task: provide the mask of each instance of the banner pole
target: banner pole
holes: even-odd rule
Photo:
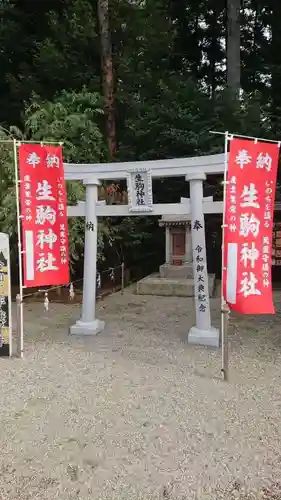
[[[21,339],[20,341],[21,335],[20,329],[21,319],[21,306],[22,300],[21,302],[20,294],[17,294],[16,297],[16,334],[17,352],[17,356],[20,357],[21,355]]]
[[[224,256],[225,252],[224,245],[225,218],[226,214],[226,195],[227,181],[228,159],[228,143],[229,139],[228,130],[223,134],[225,135],[224,156],[224,169],[223,192],[223,208],[222,231],[222,244],[221,248],[222,252],[221,279],[221,339],[222,359],[222,363],[221,372],[225,381],[227,380],[228,376],[228,340],[227,336],[228,318],[228,307],[226,312],[226,304],[223,291],[223,279],[225,268],[225,260]]]
[[[280,140],[273,140],[264,138],[260,138],[252,136],[237,134],[228,132],[228,133],[230,137],[253,140],[257,142],[261,142],[274,143],[279,144],[280,142]],[[212,130],[208,132],[211,134],[224,135],[225,135],[225,132],[215,131]]]
[[[18,140],[14,139],[14,168],[15,174],[16,196],[17,220],[18,242],[18,247],[19,269],[19,288],[20,308],[20,312],[19,317],[20,325],[18,327],[20,334],[20,355],[23,359],[23,280],[22,257],[22,252],[21,229],[21,224],[20,220],[21,216],[20,211],[19,183],[18,172],[18,168],[17,145],[17,141]]]
[[[228,305],[225,301],[224,304],[222,308],[222,315],[223,335],[224,341],[222,347],[222,369],[223,379],[224,381],[228,381],[228,336],[229,314],[229,309]]]
[[[10,241],[8,238],[8,246],[7,267],[8,287],[8,307],[9,327],[9,347],[10,345],[9,352],[9,356],[12,357],[13,351],[13,342],[12,321],[12,308],[11,287],[11,274],[10,253]]]
[[[124,281],[125,283],[124,274],[124,262],[122,262],[121,265],[121,294],[125,293],[124,292]]]

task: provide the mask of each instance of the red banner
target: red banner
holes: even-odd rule
[[[224,251],[223,294],[226,301],[231,309],[246,314],[274,314],[271,273],[272,257],[272,234],[275,194],[279,152],[278,144],[232,139],[230,145],[226,194],[226,205],[224,239],[223,245]]]
[[[19,147],[20,192],[21,210],[23,258],[24,268],[24,285],[28,287],[67,284],[69,280],[68,242],[67,209],[66,191],[65,187],[62,154],[62,146],[28,144],[22,143]]]

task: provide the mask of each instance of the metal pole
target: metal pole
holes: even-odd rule
[[[265,138],[259,138],[251,136],[244,135],[238,134],[233,134],[229,133],[229,137],[233,138],[234,137],[245,139],[253,140],[258,141],[265,142],[281,144],[281,141],[267,139]],[[210,134],[225,135],[225,132],[217,131],[209,131]]]
[[[124,276],[124,262],[122,262],[121,267],[121,292],[123,295],[124,291],[124,285],[125,281]]]
[[[227,304],[225,303],[222,309],[222,314],[223,332],[224,340],[222,348],[222,367],[221,371],[223,376],[223,381],[228,381],[228,336],[229,314],[229,308]]]
[[[7,269],[8,289],[8,307],[9,327],[9,355],[11,358],[13,351],[13,343],[12,322],[12,307],[11,286],[11,275],[10,254],[10,243],[8,238],[8,248]]]
[[[20,355],[23,359],[23,279],[22,258],[22,252],[21,233],[21,229],[20,216],[21,218],[20,210],[19,187],[18,169],[17,148],[17,142],[14,138],[14,163],[15,179],[16,197],[17,219],[18,244],[19,271],[19,285],[20,307]]]
[[[226,337],[227,333],[227,322],[224,320],[225,316],[225,311],[227,307],[227,315],[229,311],[228,307],[225,301],[223,290],[223,278],[225,270],[225,262],[224,255],[225,251],[224,246],[224,232],[226,225],[225,226],[226,206],[226,193],[227,181],[228,159],[228,141],[229,139],[228,132],[225,132],[225,138],[224,155],[225,153],[224,162],[224,169],[223,192],[223,209],[222,232],[222,244],[221,248],[222,252],[221,280],[221,336],[222,358],[222,366],[221,370],[223,374],[227,373],[227,369],[225,365],[225,360],[227,360],[226,349],[227,351],[228,346]],[[223,380],[226,380],[225,375]]]
[[[16,333],[17,341],[16,339],[17,350],[17,354],[20,358],[22,356],[21,343],[21,303],[22,305],[20,294],[17,294],[16,297],[16,329],[17,335]]]
[[[15,140],[16,139],[0,139],[0,144],[13,144]],[[42,141],[29,141],[23,140],[25,141],[18,141],[22,144],[42,144]],[[44,145],[63,145],[63,142],[53,141],[49,142],[44,141]],[[0,133],[1,131],[1,126],[0,128]]]

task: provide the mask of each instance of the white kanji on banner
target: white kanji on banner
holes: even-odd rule
[[[48,221],[53,225],[55,224],[56,220],[56,210],[49,206],[40,205],[36,207],[36,217],[35,224],[42,225],[44,225],[46,221]]]
[[[242,246],[241,252],[240,253],[241,257],[240,261],[244,264],[244,268],[248,266],[248,263],[252,269],[255,267],[256,262],[259,257],[260,253],[256,247],[254,242],[253,241],[249,247],[249,243],[244,243]]]
[[[55,199],[52,194],[52,187],[48,182],[47,180],[42,180],[42,182],[39,182],[36,191],[36,195],[37,193],[36,199],[42,201],[54,201]]]
[[[236,162],[240,167],[242,170],[244,166],[250,164],[252,160],[252,157],[250,156],[248,151],[244,149],[240,150],[239,150],[237,155],[236,158]]]
[[[46,254],[42,253],[39,254],[39,258],[36,263],[37,265],[36,269],[40,272],[53,271],[58,269],[59,268],[53,264],[57,261],[56,260],[52,253],[49,252],[46,257]]]
[[[46,164],[47,168],[59,168],[60,166],[60,160],[58,156],[54,155],[52,155],[48,154],[46,160]]]
[[[272,158],[268,153],[264,154],[261,151],[258,156],[257,158],[256,167],[257,168],[263,169],[264,168],[269,172],[271,171],[272,165]]]
[[[254,214],[249,215],[248,213],[244,213],[246,214],[241,214],[240,219],[240,230],[239,234],[242,236],[247,237],[250,235],[248,234],[253,234],[254,237],[257,237],[259,233],[260,223],[260,221],[256,218]]]
[[[58,240],[57,236],[51,228],[49,228],[49,230],[45,232],[44,229],[38,231],[36,245],[38,245],[39,246],[41,250],[43,250],[45,244],[48,245],[49,249],[52,250],[55,242]]]
[[[241,195],[242,200],[240,205],[244,208],[246,207],[259,208],[260,208],[260,206],[257,200],[258,200],[258,192],[256,188],[254,183],[250,183],[250,186],[244,185],[243,191]]]
[[[243,273],[242,274],[243,278],[241,281],[241,286],[240,293],[241,293],[246,297],[250,296],[251,295],[261,295],[261,291],[256,288],[256,284],[259,282],[253,272],[245,272]]]
[[[34,168],[38,165],[39,165],[41,160],[40,157],[34,152],[32,152],[27,156],[26,163],[30,165]]]

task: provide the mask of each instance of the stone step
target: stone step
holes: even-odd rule
[[[172,296],[185,297],[194,297],[194,279],[181,279],[161,278],[158,273],[154,273],[144,278],[137,283],[137,294],[144,295]],[[214,293],[215,287],[215,275],[210,273],[209,278],[209,296],[212,297]]]
[[[185,263],[181,265],[176,265],[165,263],[159,267],[160,277],[163,278],[176,279],[180,279],[193,278],[193,264],[191,263]]]

